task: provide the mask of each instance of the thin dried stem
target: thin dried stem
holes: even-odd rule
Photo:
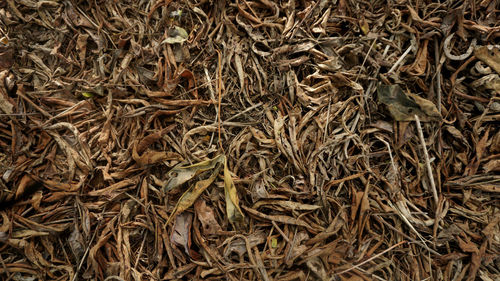
[[[417,129],[422,146],[422,149],[424,153],[426,168],[427,168],[427,172],[431,187],[431,188],[436,208],[438,205],[438,201],[439,201],[437,192],[434,180],[432,169],[430,163],[430,161],[425,142],[425,140],[422,129],[419,117],[415,114],[415,120],[417,125]]]

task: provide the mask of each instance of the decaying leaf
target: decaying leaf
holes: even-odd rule
[[[377,89],[378,97],[379,102],[387,106],[388,109],[393,118],[397,121],[414,121],[415,119],[414,115],[417,115],[421,121],[427,122],[432,121],[439,121],[442,119],[441,115],[434,104],[430,101],[410,93],[405,94],[399,85],[384,85],[380,84]]]
[[[183,247],[186,253],[186,254],[190,255],[191,243],[191,234],[190,234],[192,223],[193,216],[190,212],[185,212],[176,216],[174,227],[171,236],[171,241],[178,245]]]
[[[6,70],[1,70],[1,66],[0,69],[0,112],[2,112],[8,114],[12,114],[13,112],[14,104],[13,100],[9,97],[4,86],[5,86],[4,82],[8,75],[8,71]],[[1,61],[1,56],[0,59]]]
[[[85,251],[84,246],[84,241],[81,233],[77,227],[75,225],[75,227],[71,233],[68,240],[70,247],[74,256],[77,260],[80,260],[83,255]]]
[[[210,170],[215,168],[217,164],[222,163],[223,159],[222,155],[209,160],[203,161],[192,165],[184,166],[180,164],[175,167],[168,172],[167,176],[168,180],[163,189],[164,192],[168,191],[183,184],[202,172]]]
[[[246,241],[240,237],[233,239],[229,241],[225,240],[224,244],[228,244],[224,252],[224,255],[226,258],[233,253],[235,253],[241,256],[247,253],[247,247],[246,243],[248,240],[249,247],[252,248],[265,242],[266,242],[266,234],[262,232],[256,232],[251,234],[247,237]]]
[[[183,28],[178,26],[174,26],[173,28],[168,31],[168,36],[164,41],[163,39],[162,44],[166,43],[171,44],[178,43],[182,43],[186,41],[188,37],[188,35],[187,31]]]
[[[141,166],[154,164],[157,163],[170,160],[175,160],[179,161],[183,158],[182,157],[181,155],[175,152],[165,151],[156,151],[145,149],[145,152],[139,154],[136,147],[140,145],[134,145],[132,149],[132,158]]]
[[[500,70],[498,42],[498,1],[393,1],[202,1],[66,1],[0,0],[0,226],[0,280],[286,280],[499,280],[500,210],[497,203],[500,192],[500,128]],[[415,114],[422,121],[436,121],[419,127],[411,124]],[[378,101],[373,99],[379,82],[390,86],[378,86]],[[31,178],[41,184],[31,186]],[[19,200],[11,205],[5,199]]]
[[[413,75],[418,76],[422,75],[426,72],[427,66],[427,61],[428,51],[427,53],[428,40],[424,40],[424,41],[419,47],[417,55],[413,64],[406,66],[402,67],[400,71],[404,71],[408,72]]]
[[[257,209],[261,206],[268,205],[276,205],[292,211],[310,211],[318,209],[322,207],[315,205],[303,204],[296,202],[291,201],[273,200],[261,200],[254,205],[253,208]]]
[[[0,37],[0,71],[2,71],[9,68],[13,65],[14,61],[13,54],[14,54],[14,50],[12,46],[10,46],[9,41],[6,37],[2,37],[1,39]]]
[[[224,187],[226,203],[226,210],[228,218],[231,223],[240,222],[244,217],[244,216],[239,206],[239,200],[236,188],[233,181],[229,170],[227,164],[227,159],[224,159]]]
[[[219,155],[213,159],[200,162],[196,164],[183,167],[182,166],[174,167],[168,174],[172,176],[166,184],[165,190],[169,190],[189,180],[201,172],[211,170],[211,176],[207,179],[198,181],[185,192],[180,198],[167,222],[168,223],[174,215],[181,213],[191,206],[196,200],[210,185],[218,175],[223,164],[224,166],[224,190],[226,202],[226,209],[229,221],[233,223],[241,221],[244,217],[239,206],[239,200],[236,189],[227,165],[227,161],[225,155]]]
[[[291,244],[290,243],[285,251],[286,255],[285,259],[285,263],[289,266],[292,266],[297,258],[302,255],[307,251],[308,247],[308,246],[303,244],[305,240],[309,239],[309,235],[304,231],[302,231],[296,234],[295,234]]]
[[[500,159],[493,159],[495,160],[491,160],[485,163],[483,167],[486,173],[493,172],[500,172]]]
[[[202,225],[202,229],[204,234],[215,234],[223,230],[215,218],[214,212],[206,203],[203,199],[199,199],[194,203],[194,208],[198,218]]]
[[[474,51],[474,55],[486,64],[490,66],[492,68],[500,75],[500,46],[488,45],[486,46],[481,46],[475,49]]]
[[[209,178],[204,180],[201,180],[197,182],[186,191],[179,199],[172,213],[166,223],[167,225],[172,218],[186,210],[187,210],[210,185],[215,179],[217,177],[222,165],[220,162],[215,162],[216,165]]]

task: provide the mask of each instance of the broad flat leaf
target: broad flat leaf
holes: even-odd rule
[[[171,241],[180,246],[184,247],[186,254],[190,255],[191,238],[190,234],[190,230],[192,225],[192,221],[193,215],[188,212],[180,214],[176,217],[174,228],[171,237]]]
[[[237,253],[240,256],[244,255],[247,251],[246,242],[243,238],[239,237],[231,239],[224,251],[224,257],[226,258],[233,253]],[[264,232],[260,231],[255,232],[251,233],[246,236],[250,248],[257,246],[266,242],[266,238],[267,236]]]
[[[229,221],[233,223],[237,221],[241,221],[244,217],[244,216],[239,206],[239,200],[236,189],[229,170],[227,166],[227,160],[224,156],[224,185],[226,204],[226,209]]]
[[[168,191],[178,186],[179,186],[188,181],[197,175],[205,171],[216,168],[215,167],[218,163],[222,163],[224,156],[220,155],[210,160],[202,161],[202,162],[187,166],[182,166],[178,165],[170,170],[168,174],[167,173],[168,180],[163,189],[164,192]]]
[[[172,218],[181,213],[187,209],[192,205],[193,205],[196,200],[210,185],[215,179],[219,173],[221,167],[221,163],[215,162],[217,164],[213,172],[209,178],[204,180],[201,180],[195,183],[195,185],[190,187],[181,197],[177,203],[172,214],[169,218],[166,224],[168,224]]]
[[[194,207],[196,213],[198,218],[202,225],[202,228],[203,234],[214,234],[220,231],[222,231],[222,229],[215,218],[214,211],[208,206],[207,206],[205,201],[200,198],[200,199],[195,202]]]
[[[415,119],[414,115],[417,115],[422,122],[439,121],[442,119],[441,115],[434,104],[430,101],[410,93],[405,94],[399,85],[379,85],[377,89],[379,102],[387,106],[390,113],[396,121],[414,121]]]

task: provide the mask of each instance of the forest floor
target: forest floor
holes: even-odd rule
[[[475,1],[325,1],[218,0],[150,1],[9,0],[0,2],[0,200],[0,280],[444,280],[500,280],[500,49],[499,2],[492,0]]]

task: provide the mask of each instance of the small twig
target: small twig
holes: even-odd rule
[[[330,95],[329,100],[327,111],[328,109],[327,114],[327,118],[325,124],[326,122],[324,129],[323,144],[325,141],[327,136],[329,121],[330,117],[331,101],[331,97]]]
[[[370,46],[370,47],[365,56],[360,68],[359,67],[358,75],[356,77],[355,82],[357,82],[360,76],[359,74],[360,74],[370,54],[370,53],[377,41],[377,38],[375,38]]]
[[[261,103],[260,101],[259,103],[252,106],[242,111],[237,114],[232,116],[224,121],[224,123],[232,120],[254,109],[263,105],[262,101]]]
[[[207,83],[209,88],[210,96],[212,100],[215,100],[215,96],[213,87],[211,82],[209,83]],[[209,75],[207,68],[205,67],[204,69],[207,81],[212,81],[212,80]],[[216,116],[217,116],[215,121],[214,122],[215,124],[218,120],[219,116],[218,106],[215,106]],[[214,133],[215,132],[212,132],[209,144],[210,145],[207,147],[211,147],[212,143],[213,143]]]
[[[338,273],[335,273],[334,276],[336,275],[340,275],[348,272],[354,269],[358,268],[363,265],[373,260],[397,247],[407,242],[408,241],[404,240],[392,246],[378,254],[377,254],[366,260],[352,267]],[[333,278],[330,280],[334,280]]]
[[[426,242],[426,239],[422,236],[412,224],[409,219],[405,216],[401,210],[402,209],[406,207],[407,206],[404,206],[408,200],[403,197],[402,196],[402,200],[397,202],[395,206],[391,201],[388,201],[388,205],[397,212],[398,215],[403,221],[417,236],[422,242],[425,248],[429,251],[432,250],[427,246]]]
[[[374,218],[378,221],[382,223],[390,229],[396,232],[400,235],[407,239],[412,243],[416,244],[427,250],[429,252],[435,255],[440,256],[442,255],[438,252],[428,247],[425,243],[425,241],[420,242],[420,241],[417,240],[406,234],[400,230],[399,230],[384,220],[377,215],[373,215]]]
[[[217,113],[218,117],[218,141],[221,151],[222,149],[223,154],[225,154],[224,149],[222,145],[221,134],[221,109],[222,89],[222,55],[220,51],[216,50],[218,55],[217,82],[216,86],[217,85],[216,89],[218,96],[218,109]]]
[[[18,90],[16,94],[18,95],[27,102],[31,105],[42,114],[47,117],[49,118],[53,118],[53,116],[49,113],[43,109],[26,96],[26,95],[19,90]]]
[[[271,221],[273,225],[275,228],[283,238],[286,242],[290,243],[290,240],[289,239],[285,234],[274,221]]]
[[[430,163],[429,156],[427,151],[424,137],[420,121],[417,115],[415,115],[415,119],[417,126],[417,128],[422,146],[424,153],[425,160],[426,166],[428,173],[428,175],[430,182],[433,195],[436,206],[438,205],[438,197],[436,188],[433,176],[432,169]]]
[[[437,104],[437,108],[440,113],[441,113],[441,103],[442,99],[441,82],[441,65],[439,53],[439,48],[437,40],[435,40],[434,43],[435,51],[436,71],[436,86]]]
[[[396,62],[391,68],[388,72],[388,74],[389,74],[395,71],[395,70],[408,54],[413,46],[410,45],[403,54]]]
[[[398,173],[397,170],[392,153],[391,149],[390,144],[381,137],[376,135],[375,137],[385,144],[386,145],[388,149],[388,153],[390,157],[391,165],[395,176],[398,177]]]

